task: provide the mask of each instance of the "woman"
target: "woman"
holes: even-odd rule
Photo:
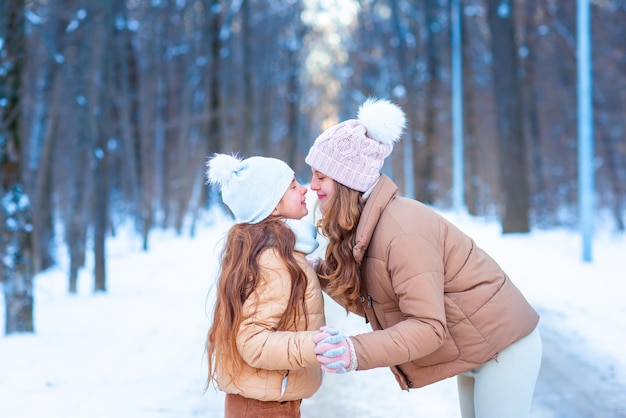
[[[539,316],[495,261],[470,238],[444,218],[422,203],[397,196],[397,186],[379,170],[404,130],[405,116],[401,109],[390,101],[370,99],[361,106],[356,120],[348,120],[326,130],[316,139],[305,160],[312,167],[311,189],[317,193],[323,218],[317,223],[329,241],[324,262],[318,265],[318,274],[324,290],[348,310],[365,315],[374,332],[348,337],[325,327],[316,338],[318,358],[326,371],[340,373],[389,366],[402,389],[417,388],[457,375],[462,417],[528,417],[533,393],[541,361],[541,342],[537,327]]]
[[[323,299],[318,279],[304,256],[317,248],[316,229],[312,224],[299,220],[308,213],[305,200],[306,188],[295,180],[293,170],[282,161],[273,158],[253,157],[243,160],[230,155],[218,154],[208,161],[207,175],[210,182],[221,187],[222,199],[236,217],[236,224],[229,230],[222,253],[221,268],[217,283],[217,299],[207,341],[209,383],[213,382],[226,393],[224,410],[226,418],[300,417],[301,400],[313,395],[321,385],[322,372],[316,359],[314,337],[324,324]]]

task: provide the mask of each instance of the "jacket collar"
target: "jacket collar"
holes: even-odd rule
[[[356,233],[356,242],[353,248],[353,255],[357,263],[361,263],[368,248],[374,231],[382,213],[392,199],[397,195],[398,189],[394,182],[383,173],[367,199],[360,218]]]

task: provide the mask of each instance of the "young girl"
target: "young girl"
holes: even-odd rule
[[[365,315],[374,332],[348,337],[325,327],[317,338],[319,359],[326,371],[339,373],[389,366],[402,390],[417,388],[457,375],[462,417],[494,417],[520,418],[529,416],[532,396],[540,365],[542,349],[537,327],[539,316],[497,263],[469,237],[429,207],[415,200],[399,197],[396,185],[379,171],[405,127],[405,115],[398,106],[385,100],[368,100],[360,107],[357,120],[348,120],[326,130],[316,139],[305,160],[312,167],[313,175],[310,188],[317,192],[323,217],[320,222],[322,231],[329,239],[325,261],[319,266],[320,279],[326,291],[348,309]]]
[[[316,330],[324,326],[323,299],[318,279],[304,256],[317,248],[315,225],[301,220],[308,212],[305,202],[306,188],[295,180],[293,170],[283,161],[271,158],[253,157],[243,160],[230,155],[216,154],[208,162],[207,176],[210,183],[220,186],[223,201],[236,216],[236,224],[229,230],[222,253],[220,274],[217,280],[217,299],[207,341],[209,383],[214,382],[225,394],[225,418],[300,417],[301,400],[313,395],[321,385],[322,373],[314,351]]]

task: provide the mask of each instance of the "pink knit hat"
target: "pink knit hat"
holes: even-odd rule
[[[392,152],[393,144],[399,140],[406,123],[405,115],[399,107],[387,100],[368,99],[359,108],[356,119],[347,120],[326,130],[316,139],[304,161],[317,171],[354,190],[365,192],[374,185],[379,178],[384,159]]]

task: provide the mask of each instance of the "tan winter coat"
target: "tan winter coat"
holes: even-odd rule
[[[246,364],[242,373],[229,383],[224,376],[218,376],[218,386],[221,391],[263,401],[288,401],[311,397],[321,385],[322,371],[314,353],[315,344],[313,339],[320,327],[325,325],[323,299],[318,279],[314,271],[307,262],[303,253],[295,252],[295,256],[300,266],[307,274],[306,304],[308,313],[308,326],[305,332],[305,322],[303,317],[297,327],[302,332],[274,331],[287,307],[290,294],[291,280],[284,263],[276,254],[274,249],[269,249],[260,255],[260,264],[263,269],[263,278],[257,288],[257,292],[252,294],[244,304],[244,319],[238,331],[237,344],[239,352]],[[288,376],[284,393],[280,395],[285,376]]]
[[[398,187],[384,174],[369,197],[359,222],[354,250],[355,259],[362,262],[362,278],[364,285],[361,302],[372,328],[377,331],[353,337],[359,368],[364,370],[384,366],[390,367],[402,389],[421,387],[470,370],[497,356],[499,351],[527,335],[537,327],[539,317],[505,273],[492,258],[456,227],[425,205],[417,201],[396,196]]]

